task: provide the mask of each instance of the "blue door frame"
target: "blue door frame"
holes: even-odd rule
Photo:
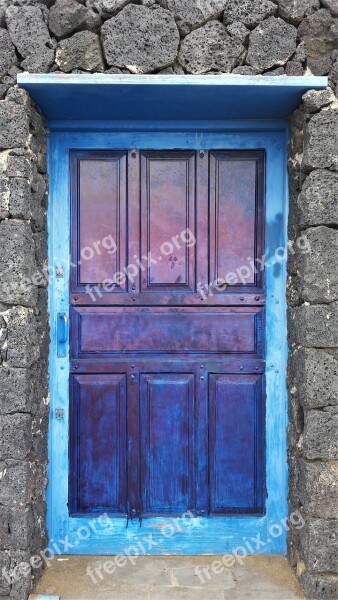
[[[144,547],[144,540],[151,534],[152,543],[145,548],[145,554],[220,554],[231,553],[240,547],[247,552],[270,553],[286,553],[287,480],[286,432],[287,422],[286,364],[287,358],[286,323],[286,261],[282,259],[283,253],[274,259],[276,248],[286,248],[288,207],[287,182],[287,153],[288,131],[287,121],[282,121],[184,122],[178,123],[165,121],[124,123],[83,122],[81,130],[68,130],[64,123],[58,125],[50,132],[48,145],[50,188],[48,217],[50,282],[49,287],[49,304],[51,339],[49,362],[50,378],[49,481],[47,495],[49,538],[53,540],[63,540],[62,552],[72,554],[127,554],[131,548]],[[104,516],[90,519],[68,517],[68,424],[69,347],[66,343],[64,356],[57,356],[57,313],[69,314],[69,255],[70,231],[69,154],[72,149],[114,149],[132,148],[169,149],[264,149],[266,153],[266,256],[277,263],[266,269],[266,391],[266,458],[267,488],[266,515],[257,517],[210,517],[201,519],[183,515],[181,519],[146,518],[140,527],[138,520],[130,521],[126,529],[126,518],[110,519]],[[260,539],[260,545],[249,541]]]

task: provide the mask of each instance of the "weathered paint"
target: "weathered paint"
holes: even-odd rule
[[[168,148],[195,149],[211,147],[215,149],[265,149],[267,167],[266,222],[266,247],[271,252],[276,246],[276,231],[278,227],[278,245],[285,245],[287,216],[286,159],[287,127],[280,122],[274,131],[260,131],[269,124],[250,123],[250,131],[242,132],[243,124],[235,132],[235,124],[221,123],[218,133],[202,130],[196,131],[195,125],[187,124],[187,131],[159,133],[138,131],[130,133],[116,131],[113,135],[101,132],[89,133],[52,133],[49,146],[49,169],[51,180],[51,192],[49,216],[50,234],[50,264],[64,266],[65,277],[54,280],[50,286],[50,309],[53,340],[50,356],[51,388],[51,414],[50,465],[48,497],[48,518],[50,537],[67,538],[73,547],[68,547],[68,553],[124,553],[130,545],[143,540],[150,532],[157,543],[147,550],[150,554],[174,554],[225,553],[242,544],[244,539],[260,534],[262,541],[271,540],[256,550],[261,553],[285,552],[285,531],[282,526],[279,537],[271,537],[268,532],[269,525],[280,521],[287,514],[286,495],[286,405],[285,370],[287,349],[285,339],[281,332],[286,331],[285,316],[285,263],[278,270],[270,268],[266,272],[267,296],[267,342],[266,346],[267,368],[266,375],[267,397],[266,413],[267,491],[266,515],[262,516],[226,517],[211,517],[196,523],[197,527],[177,526],[175,535],[165,536],[161,527],[168,523],[168,518],[146,518],[140,529],[138,521],[130,522],[127,531],[125,518],[114,519],[113,529],[103,527],[103,522],[96,521],[96,530],[90,534],[88,540],[80,540],[77,535],[78,528],[87,524],[88,520],[82,517],[69,519],[67,505],[68,483],[68,380],[69,358],[56,359],[55,334],[55,314],[68,309],[69,243],[69,149],[74,148],[99,149],[147,148],[158,149]],[[56,420],[53,413],[57,406],[65,409],[65,421]]]
[[[71,302],[77,306],[71,309],[71,371],[85,374],[71,377],[70,461],[70,515],[102,511],[140,517],[191,511],[196,515],[263,514],[265,501],[265,426],[265,394],[264,377],[255,375],[262,364],[253,364],[252,358],[263,359],[265,351],[264,306],[242,307],[248,292],[254,304],[265,300],[264,273],[252,272],[246,280],[212,289],[212,295],[198,289],[198,282],[218,282],[232,270],[263,254],[264,242],[265,151],[132,150],[126,151],[84,151],[71,153]],[[130,406],[135,395],[139,404],[140,425],[135,429]],[[114,273],[128,269],[130,279],[126,276],[104,289],[103,281],[113,282]],[[236,355],[239,363],[228,371],[226,363],[219,367],[220,359]],[[106,375],[89,375],[102,361],[106,364]],[[251,377],[241,375],[247,359],[251,359]],[[210,298],[222,299],[223,308],[211,306]],[[96,289],[95,297],[82,293],[88,285]],[[128,449],[134,446],[140,449],[135,455]]]
[[[209,118],[216,119],[264,119],[283,118],[289,116],[300,104],[302,95],[309,89],[324,89],[327,85],[327,77],[301,76],[263,76],[217,75],[200,76],[196,75],[132,75],[91,74],[85,75],[69,74],[25,74],[18,74],[18,83],[27,90],[50,120],[126,120],[140,119],[159,120],[163,119],[192,120]]]

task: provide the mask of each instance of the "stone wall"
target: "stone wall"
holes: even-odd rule
[[[290,510],[302,510],[306,523],[303,529],[292,532],[289,538],[290,559],[297,571],[308,598],[338,598],[338,502],[338,361],[338,273],[338,104],[331,90],[321,92],[308,92],[304,97],[303,107],[293,116],[290,149],[290,209],[289,238],[294,239],[305,234],[311,252],[294,254],[288,263],[289,280],[288,290],[289,312],[288,319],[290,351],[289,370],[289,422]]]
[[[21,570],[34,553],[46,544],[45,511],[46,464],[47,460],[46,438],[48,423],[47,357],[48,351],[48,324],[46,308],[46,282],[42,268],[47,264],[45,211],[47,182],[46,175],[45,125],[43,120],[31,103],[26,92],[15,87],[15,71],[11,67],[11,74],[3,76],[4,86],[8,89],[5,100],[0,100],[0,332],[0,598],[25,599],[31,587],[31,572]]]
[[[45,545],[46,440],[48,403],[47,372],[48,331],[46,308],[46,210],[45,124],[25,92],[15,86],[17,72],[114,73],[177,73],[182,74],[235,73],[245,75],[330,75],[330,88],[322,92],[308,92],[302,106],[293,117],[290,147],[290,241],[306,232],[311,252],[292,251],[288,263],[290,424],[289,428],[290,510],[301,510],[306,520],[306,527],[289,532],[289,555],[309,598],[337,598],[337,467],[338,371],[337,367],[338,291],[337,266],[338,132],[338,0],[13,0],[0,0],[0,433],[0,568],[12,569]],[[26,600],[33,575],[26,568],[25,577],[11,583],[4,579],[0,584],[0,598]]]

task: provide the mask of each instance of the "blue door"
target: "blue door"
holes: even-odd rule
[[[111,138],[100,136],[64,134],[52,140],[53,157],[60,160],[54,179],[55,195],[67,210],[66,228],[56,236],[60,214],[55,204],[50,211],[53,262],[60,255],[64,276],[51,283],[51,316],[57,306],[58,359],[51,355],[51,378],[58,387],[52,403],[53,428],[50,449],[52,480],[49,489],[49,521],[51,534],[68,536],[68,553],[128,554],[128,548],[150,534],[154,543],[145,553],[226,553],[248,535],[265,529],[281,507],[267,493],[271,480],[271,433],[269,429],[269,371],[265,370],[270,337],[266,325],[271,319],[266,295],[273,281],[258,262],[269,244],[269,214],[273,213],[272,201],[283,204],[284,195],[267,198],[269,164],[277,158],[271,142],[254,149],[249,138],[238,147],[232,136],[212,134],[200,150],[190,134],[182,138],[156,134],[128,145],[127,135]],[[284,547],[285,533],[264,550],[273,553]],[[69,345],[64,343],[64,321],[70,319]],[[62,256],[69,242],[70,259],[67,265]],[[77,534],[87,528],[86,540]],[[285,491],[281,489],[275,495],[281,500]],[[56,498],[56,479],[61,484]],[[175,534],[165,536],[168,526]],[[283,182],[283,170],[277,177]]]

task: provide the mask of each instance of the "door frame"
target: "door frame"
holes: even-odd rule
[[[275,267],[266,268],[266,476],[267,494],[265,515],[257,517],[214,517],[190,519],[144,518],[141,529],[138,520],[130,521],[126,530],[126,518],[114,518],[112,529],[107,519],[91,518],[89,527],[87,518],[69,518],[67,506],[68,499],[69,363],[69,348],[67,344],[65,357],[57,357],[57,313],[69,314],[69,255],[70,225],[69,154],[72,149],[93,149],[145,148],[164,149],[177,148],[202,150],[206,148],[237,150],[264,149],[266,153],[266,246],[267,254],[279,248],[286,248],[288,209],[287,148],[289,133],[287,120],[271,121],[214,121],[98,122],[82,123],[76,131],[62,123],[55,125],[48,138],[48,169],[50,184],[48,218],[49,264],[50,278],[48,294],[51,339],[49,357],[50,395],[50,419],[48,445],[49,459],[47,497],[47,524],[50,540],[63,540],[63,554],[124,554],[151,534],[154,543],[145,554],[227,554],[239,547],[248,553],[285,553],[287,530],[285,523],[287,515],[287,405],[286,368],[288,352],[286,318],[286,260],[277,260]],[[250,540],[259,536],[262,543],[257,549]],[[55,409],[62,409],[64,417],[60,419],[60,412]],[[170,525],[172,533],[164,535]]]

